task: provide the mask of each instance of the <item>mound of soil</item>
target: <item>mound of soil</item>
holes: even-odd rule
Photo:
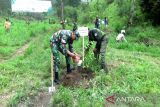
[[[91,69],[87,68],[79,68],[81,69],[74,70],[70,73],[68,74],[64,74],[61,79],[62,80],[62,84],[65,86],[73,87],[77,87],[81,86],[85,88],[87,88],[89,85],[89,80],[93,78],[95,75],[93,71]]]

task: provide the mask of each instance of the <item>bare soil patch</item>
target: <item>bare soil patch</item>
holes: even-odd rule
[[[87,68],[80,68],[76,70],[74,70],[70,73],[68,74],[64,74],[61,79],[62,80],[62,84],[65,86],[74,87],[78,87],[83,86],[81,87],[87,88],[89,85],[89,80],[93,78],[95,75],[95,74],[91,69]]]

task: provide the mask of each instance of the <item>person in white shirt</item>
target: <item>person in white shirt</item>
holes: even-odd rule
[[[127,42],[127,40],[125,38],[125,30],[121,30],[121,34],[120,32],[116,38],[117,43],[118,42],[122,42],[123,41]]]

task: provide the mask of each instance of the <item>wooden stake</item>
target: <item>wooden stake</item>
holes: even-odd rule
[[[82,65],[84,68],[84,35],[83,37],[83,47],[82,45],[83,50],[83,54],[82,59],[83,65]]]
[[[53,72],[53,54],[51,52],[51,74],[52,86],[53,88],[53,79],[54,81]]]

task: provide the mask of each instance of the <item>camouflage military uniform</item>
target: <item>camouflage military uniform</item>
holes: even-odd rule
[[[100,60],[101,68],[105,70],[106,71],[108,71],[105,59],[106,49],[107,44],[108,42],[108,38],[105,33],[100,30],[96,28],[95,28],[91,30],[89,30],[89,35],[88,33],[89,38],[89,42],[86,48],[86,51],[89,50],[89,49],[93,43],[92,41],[96,41],[96,48],[95,46],[96,51],[94,53],[95,59],[96,57],[99,61],[99,53],[100,55]]]
[[[54,69],[53,70],[55,73],[55,78],[54,82],[57,82],[58,80],[58,74],[60,62],[60,58],[59,51],[64,55],[65,55],[67,67],[67,71],[68,73],[71,72],[70,65],[70,58],[68,54],[67,55],[67,50],[66,46],[68,43],[69,51],[72,52],[73,52],[72,42],[73,44],[73,42],[71,38],[72,32],[73,31],[67,30],[61,30],[53,34],[50,40],[51,45],[51,49],[53,54],[54,66],[53,64],[54,68],[53,66]]]

